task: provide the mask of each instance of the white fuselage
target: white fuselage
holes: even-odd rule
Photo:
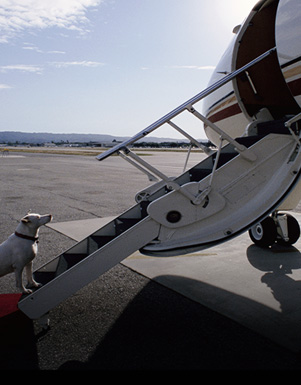
[[[204,99],[203,104],[203,113],[211,121],[232,137],[239,137],[245,135],[247,126],[255,120],[276,120],[288,116],[294,116],[301,111],[301,30],[300,26],[301,16],[301,0],[267,0],[258,2],[242,25],[235,28],[235,36],[217,66],[209,82],[212,84],[234,70],[238,69],[263,53],[274,47],[277,49],[275,57],[266,60],[248,71],[243,78],[239,77]],[[293,209],[298,205],[301,194],[301,184],[299,183],[281,207],[281,209]],[[220,141],[220,136],[209,127],[205,125],[204,129],[209,140],[217,146]]]

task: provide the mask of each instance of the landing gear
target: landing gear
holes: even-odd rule
[[[300,236],[300,227],[298,222],[292,215],[283,213],[274,212],[273,214],[254,226],[249,230],[249,235],[252,241],[257,245],[261,247],[269,247],[276,243],[287,246],[296,243]]]
[[[257,245],[261,247],[267,247],[271,246],[276,242],[277,236],[277,228],[275,223],[272,217],[267,217],[266,219],[252,227],[249,231],[249,235],[252,241]]]
[[[286,245],[292,245],[297,242],[300,236],[300,227],[298,222],[292,215],[286,214],[279,214],[278,213],[277,218],[279,224],[279,228],[278,233],[281,235],[277,237],[277,241],[279,244]]]

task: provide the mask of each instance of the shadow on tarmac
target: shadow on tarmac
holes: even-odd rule
[[[135,297],[105,336],[99,343],[93,353],[86,362],[74,361],[68,361],[60,366],[59,370],[206,370],[220,370],[291,369],[300,368],[299,355],[288,351],[235,322],[201,305],[180,296],[176,296],[168,289],[161,291],[158,295],[154,295],[154,283],[151,282]],[[196,284],[189,279],[178,277],[172,278],[184,280],[186,284]],[[216,288],[212,288],[217,297],[222,290]],[[250,306],[254,306],[253,301],[248,300]],[[237,300],[247,300],[237,296]]]
[[[251,245],[247,250],[247,257],[250,264],[258,270],[265,272],[261,278],[261,282],[265,283],[271,290],[271,292],[277,302],[279,302],[282,314],[285,315],[295,311],[301,307],[301,298],[300,294],[301,286],[301,281],[295,280],[288,276],[293,274],[293,270],[301,269],[301,254],[298,249],[292,246],[288,247],[276,245],[271,248],[265,249],[261,249],[259,254],[257,245]]]
[[[98,296],[99,304],[97,309],[92,309],[89,303],[80,302],[81,309],[67,302],[61,305],[68,316],[68,320],[62,320],[67,328],[73,329],[73,318],[77,317],[75,331],[76,336],[76,328],[87,328],[91,341],[71,340],[70,336],[60,331],[59,324],[54,325],[52,332],[43,336],[48,352],[49,369],[68,370],[248,370],[258,370],[301,369],[300,354],[289,351],[236,322],[153,281],[149,282],[136,294],[108,329],[102,335],[92,332],[103,327],[100,318],[102,296],[109,294],[104,292]],[[0,332],[1,343],[0,348],[1,357],[0,369],[40,370],[38,348],[40,335],[35,334],[33,323],[22,312],[17,312],[2,321]],[[272,288],[276,299],[280,301],[283,309],[292,295],[292,290],[299,290],[286,275],[291,270],[301,267],[300,254],[295,254],[283,261],[280,254],[274,254],[274,259],[257,260],[256,245],[248,248],[247,256],[250,263],[258,269],[265,272],[262,278]],[[174,280],[174,284],[193,286],[220,301],[227,307],[227,298],[235,301],[240,306],[252,307],[254,312],[261,312],[267,317],[273,317],[275,310],[238,295],[201,282],[178,276],[161,276],[165,279]],[[63,359],[58,367],[51,367],[51,361],[55,354],[53,343],[54,336],[61,343],[60,349],[76,349],[89,344],[90,352],[88,359]],[[120,271],[130,275],[129,270],[122,266]],[[77,316],[81,311],[84,316]]]
[[[39,369],[37,349],[33,323],[30,319],[21,312],[17,311],[0,319],[0,370],[30,370]]]

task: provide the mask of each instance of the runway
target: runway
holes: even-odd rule
[[[201,252],[175,258],[153,258],[142,256],[138,251],[51,311],[50,315],[51,329],[44,335],[36,321],[27,322],[19,315],[27,330],[26,341],[30,348],[25,362],[18,359],[24,352],[22,341],[9,347],[10,353],[7,357],[7,345],[2,346],[1,368],[5,369],[26,367],[43,370],[74,369],[154,370],[257,369],[300,369],[301,333],[299,329],[301,318],[299,297],[301,276],[300,241],[290,249],[277,247],[264,251],[252,244],[246,233],[229,242]],[[104,223],[133,205],[136,192],[151,184],[145,176],[117,156],[100,163],[92,157],[60,155],[27,154],[17,157],[7,156],[0,159],[1,186],[0,190],[1,212],[0,218],[1,242],[13,232],[19,219],[30,209],[34,212],[54,214],[54,221],[40,231],[39,255],[34,266],[40,266],[97,229]],[[170,176],[179,175],[185,162],[185,153],[150,153],[144,153],[148,161]],[[13,274],[0,279],[0,294],[16,293]],[[194,153],[189,161],[191,165],[201,160],[202,154]],[[300,222],[301,216],[297,211],[294,215]]]

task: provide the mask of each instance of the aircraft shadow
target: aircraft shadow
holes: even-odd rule
[[[152,281],[151,281],[135,296],[105,336],[99,343],[93,353],[86,362],[72,361],[65,362],[59,369],[64,370],[176,370],[263,369],[295,368],[299,366],[299,361],[293,353],[282,348],[268,339],[235,321],[225,316]],[[274,310],[237,294],[231,293],[205,283],[178,276],[161,276],[177,284],[195,286],[196,290],[202,290],[209,295],[224,300],[227,307],[227,299],[235,303],[238,308],[245,308],[252,312],[260,311],[264,317],[271,317],[275,314]]]
[[[257,245],[251,245],[247,250],[247,257],[250,264],[260,271],[264,272],[260,280],[269,287],[275,299],[280,304],[281,312],[284,316],[300,308],[301,302],[301,282],[290,277],[293,273],[293,270],[297,270],[301,269],[301,253],[294,246],[288,247],[280,246],[276,245],[271,248],[261,249],[259,254]]]

